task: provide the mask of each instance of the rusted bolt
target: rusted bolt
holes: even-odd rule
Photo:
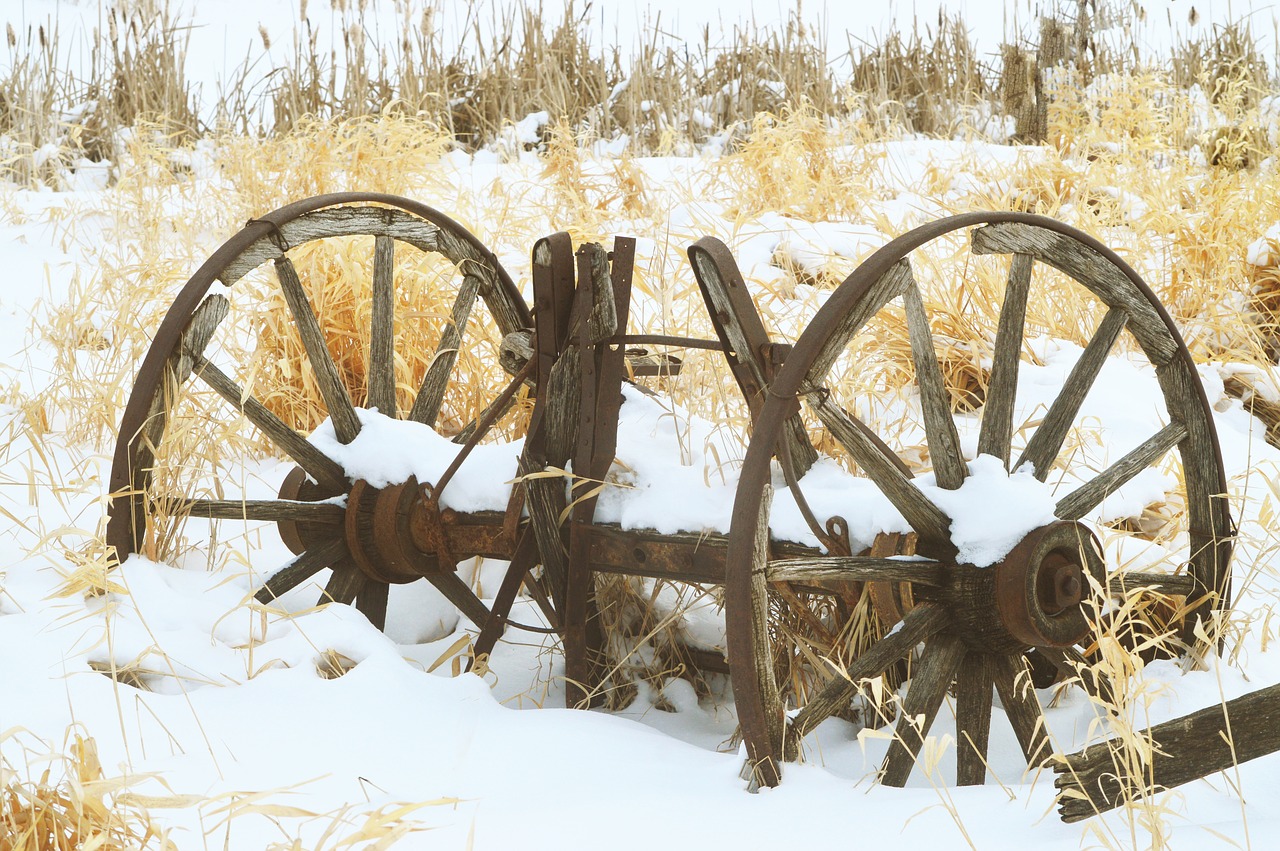
[[[1049,562],[1042,568],[1041,589],[1041,604],[1046,614],[1054,615],[1080,603],[1083,596],[1083,573],[1081,567],[1058,553],[1054,553],[1045,561]]]

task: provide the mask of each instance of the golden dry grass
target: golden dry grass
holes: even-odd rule
[[[45,769],[36,779],[26,780],[6,761],[0,760],[0,851],[141,851],[146,848],[167,851],[176,848],[165,832],[156,827],[143,806],[130,798],[128,779],[107,778],[99,761],[94,740],[77,735],[69,745],[68,754],[55,764],[61,772],[52,767]]]
[[[252,217],[304,196],[352,188],[420,197],[476,230],[483,241],[515,253],[552,228],[568,230],[576,240],[608,238],[620,221],[643,236],[667,235],[666,253],[637,271],[636,289],[659,305],[642,331],[710,336],[694,282],[678,255],[687,233],[670,234],[670,209],[703,194],[727,199],[726,239],[766,212],[808,222],[853,221],[891,233],[906,228],[876,209],[902,189],[884,176],[886,143],[904,140],[926,120],[951,134],[961,113],[840,112],[821,78],[795,97],[813,52],[804,31],[742,47],[715,66],[721,82],[755,68],[761,81],[789,80],[786,99],[760,84],[742,101],[718,102],[720,129],[741,125],[732,147],[699,187],[656,186],[626,157],[601,166],[584,144],[622,127],[644,143],[637,150],[680,151],[706,136],[640,105],[641,96],[669,106],[665,92],[688,91],[688,69],[639,78],[603,113],[580,105],[599,106],[617,71],[587,55],[570,30],[538,35],[538,21],[527,21],[532,47],[487,75],[447,65],[422,72],[452,74],[473,93],[444,115],[423,106],[449,89],[402,73],[400,84],[421,93],[414,109],[375,100],[378,80],[354,78],[350,92],[332,93],[300,70],[275,92],[274,135],[210,134],[202,148],[166,114],[138,124],[99,209],[50,213],[63,228],[84,212],[103,213],[114,224],[96,268],[73,282],[66,301],[48,307],[39,335],[57,354],[57,369],[47,387],[8,390],[36,431],[63,422],[70,440],[110,443],[138,363],[180,280],[220,241]],[[1227,48],[1196,71],[1133,68],[1082,87],[1079,68],[1059,76],[1045,121],[1049,143],[1032,156],[1001,164],[976,158],[962,169],[927,166],[912,180],[946,212],[1014,208],[1060,216],[1118,249],[1145,277],[1179,324],[1196,358],[1266,363],[1275,352],[1280,266],[1253,268],[1243,262],[1244,248],[1280,216],[1280,176],[1257,167],[1276,128],[1255,88],[1261,85],[1248,51],[1228,74]],[[959,239],[922,258],[922,277],[956,410],[973,406],[983,393],[1006,271],[997,263],[968,258]],[[226,355],[240,365],[238,377],[289,423],[306,432],[318,425],[324,408],[279,293],[264,276],[237,285],[254,295],[227,320]],[[1142,761],[1147,694],[1142,685],[1143,649],[1168,640],[1178,617],[1137,592],[1122,600],[1103,624],[1091,663],[1114,679],[1117,699],[1099,703],[1099,727],[1118,737],[1117,760]],[[330,350],[360,405],[367,374],[370,241],[351,239],[297,252],[296,261],[323,322]],[[156,490],[215,497],[241,464],[267,449],[213,394],[188,394],[165,439]],[[623,706],[643,679],[657,683],[682,671],[678,619],[655,615],[656,588],[619,580],[600,587],[611,643],[610,703]],[[877,633],[863,597],[843,601],[853,616],[824,599],[779,601],[779,672],[797,697],[812,687],[814,670],[844,662]],[[447,180],[443,161],[459,139],[473,146],[543,102],[557,104],[535,173],[484,198]],[[428,320],[406,333],[397,350],[397,405],[406,409],[435,348],[437,320],[451,308],[455,278],[440,261],[420,256],[399,268],[400,308]],[[915,380],[902,313],[891,308],[875,318],[859,349],[837,366],[831,385],[850,404],[897,392]],[[676,404],[744,438],[749,417],[730,377],[715,356],[692,352],[681,375],[661,388]],[[1051,276],[1056,285],[1037,289],[1028,307],[1027,333],[1084,344],[1104,309],[1087,293]],[[788,302],[814,299],[854,267],[851,258],[833,256],[820,275],[804,277],[791,268],[785,293],[776,282],[754,282],[767,326],[788,340],[799,332]],[[868,55],[864,74],[886,90],[910,92],[919,80],[888,75],[904,52],[913,57],[912,73],[928,81],[948,59],[938,46],[893,43]],[[467,422],[502,378],[492,329],[467,356],[452,422]],[[180,521],[159,507],[146,554],[170,560],[188,548]],[[1135,518],[1134,533],[1156,538],[1181,520],[1178,506],[1160,505]],[[70,797],[39,784],[6,793],[18,802],[49,797],[44,813],[75,811]],[[1135,803],[1131,821],[1160,833],[1169,815],[1157,801]],[[925,82],[978,96],[993,96],[965,66],[962,80]],[[1190,82],[1205,83],[1224,123],[1208,122]],[[189,161],[204,155],[220,179],[193,181]],[[921,471],[929,467],[924,446],[896,446]],[[54,71],[23,89],[48,100]],[[108,587],[103,570],[79,577],[94,587]],[[845,91],[843,104],[866,106],[865,92]],[[1099,834],[1102,844],[1122,848],[1124,838]],[[518,101],[531,88],[550,100]],[[1249,624],[1227,633],[1236,647]],[[966,49],[949,28],[955,56]],[[830,446],[814,423],[815,444]],[[302,49],[298,69],[315,58]],[[706,78],[702,95],[718,91]]]

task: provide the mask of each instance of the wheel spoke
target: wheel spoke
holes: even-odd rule
[[[356,597],[357,608],[365,615],[372,625],[380,631],[385,630],[389,587],[387,583],[370,580],[366,581]]]
[[[1112,308],[1106,315],[1064,384],[1041,424],[1036,430],[1014,468],[1018,469],[1028,462],[1032,464],[1036,478],[1043,481],[1057,456],[1087,394],[1091,388],[1116,339],[1127,321],[1128,315],[1122,308]]]
[[[1057,503],[1054,514],[1065,520],[1078,520],[1098,505],[1109,495],[1160,458],[1188,435],[1187,427],[1178,422],[1173,422],[1163,428],[1091,480],[1069,494]]]
[[[1171,574],[1134,571],[1122,571],[1109,578],[1109,593],[1123,593],[1129,589],[1142,587],[1151,589],[1165,594],[1177,596],[1189,596],[1195,593],[1196,583],[1195,577],[1189,574]]]
[[[1020,744],[1029,766],[1035,766],[1050,755],[1051,750],[1044,724],[1043,714],[1030,681],[1023,658],[1019,655],[998,655],[992,657],[995,686],[1015,734]]]
[[[466,274],[453,305],[449,324],[445,327],[434,355],[422,382],[408,419],[434,427],[442,404],[449,377],[458,357],[461,338],[465,330],[482,282],[478,275]]]
[[[393,418],[397,417],[395,396],[394,333],[394,240],[388,236],[375,236],[369,364],[367,372],[367,396],[366,407],[377,408],[379,412]]]
[[[938,605],[925,603],[910,611],[898,627],[879,640],[856,658],[842,677],[830,681],[791,719],[787,732],[787,759],[793,759],[797,755],[800,740],[825,720],[847,705],[857,691],[861,681],[879,676],[900,659],[904,658],[921,642],[929,638],[947,625],[951,619],[945,609]]]
[[[347,546],[343,538],[336,538],[324,544],[311,548],[273,575],[254,595],[258,602],[266,604],[287,592],[325,568],[349,556]]]
[[[1115,705],[1115,694],[1109,677],[1104,673],[1090,664],[1081,652],[1075,647],[1058,648],[1052,647],[1037,647],[1036,650],[1047,659],[1068,679],[1079,679],[1082,685],[1090,695],[1109,705]]]
[[[913,359],[920,391],[922,412],[928,445],[937,483],[940,487],[950,490],[960,487],[968,471],[960,452],[958,435],[950,409],[949,395],[945,387],[929,323],[918,284],[913,279],[903,294]]]
[[[988,654],[970,652],[966,657],[958,677],[957,700],[957,784],[962,786],[971,785],[983,785],[985,781],[988,744],[993,694],[993,674]]]
[[[804,558],[771,560],[766,567],[766,577],[769,582],[840,581],[905,581],[927,586],[939,586],[944,581],[938,570],[938,562],[923,557],[885,558],[866,556],[821,556]]]
[[[949,539],[950,520],[911,482],[909,477],[870,440],[855,419],[834,403],[825,394],[821,394],[814,410],[818,417],[861,468],[922,538],[948,554],[953,551]]]
[[[330,602],[350,605],[359,595],[367,582],[367,578],[349,555],[335,563],[332,575],[317,605],[323,605]]]
[[[1014,254],[1012,260],[1003,306],[1000,312],[988,389],[984,404],[977,452],[997,456],[1008,466],[1012,438],[1014,407],[1021,350],[1023,340],[1027,299],[1034,260],[1029,254]]]
[[[179,504],[191,516],[196,518],[269,521],[297,521],[340,526],[344,521],[346,512],[342,506],[327,502],[312,502],[285,500],[218,500],[196,499]]]
[[[282,421],[254,396],[249,395],[234,381],[208,360],[201,357],[196,359],[195,374],[230,404],[242,412],[246,419],[267,436],[278,448],[289,456],[326,490],[344,491],[348,488],[344,469]]]
[[[958,638],[948,634],[937,634],[928,641],[911,680],[898,724],[881,772],[881,784],[888,786],[899,787],[904,786],[929,730],[965,653],[964,643]]]
[[[425,578],[469,620],[479,628],[483,628],[489,619],[490,611],[479,599],[468,585],[452,571],[438,574],[428,574]]]
[[[288,305],[321,393],[325,400],[336,436],[340,443],[347,444],[354,440],[361,427],[349,394],[329,351],[318,321],[292,262],[286,256],[275,260],[275,268],[282,292]]]

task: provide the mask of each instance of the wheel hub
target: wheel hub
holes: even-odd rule
[[[380,489],[363,480],[354,481],[346,495],[346,514],[340,532],[346,544],[352,561],[369,578],[382,583],[402,584],[414,581],[430,573],[440,573],[440,560],[427,553],[438,549],[422,539],[421,527],[430,526],[421,516],[430,509],[416,480],[412,478],[405,482]],[[334,526],[286,520],[276,521],[282,540],[293,553],[300,555],[334,538]],[[295,467],[286,477],[279,491],[280,499],[300,501],[317,501],[340,495],[326,492],[311,480],[300,467]]]
[[[998,563],[988,567],[959,564],[948,567],[949,580],[941,593],[952,612],[958,634],[976,651],[1018,652],[1029,647],[1068,647],[1087,637],[1091,627],[1083,605],[1088,595],[1090,575],[1099,585],[1105,581],[1105,569],[1097,539],[1089,529],[1078,522],[1058,521],[1033,530]]]

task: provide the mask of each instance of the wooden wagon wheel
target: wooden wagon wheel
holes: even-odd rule
[[[805,735],[849,702],[860,679],[875,678],[923,644],[880,778],[888,785],[904,785],[929,727],[953,683],[956,695],[959,784],[983,783],[994,686],[1030,765],[1049,755],[1041,710],[1025,674],[1024,653],[1034,647],[1060,667],[1070,668],[1093,628],[1082,609],[1088,593],[1086,572],[1101,580],[1105,570],[1094,533],[1081,519],[1117,488],[1176,448],[1186,489],[1185,560],[1175,573],[1111,572],[1111,586],[1151,586],[1186,597],[1188,614],[1178,636],[1187,648],[1197,641],[1197,627],[1230,602],[1229,561],[1233,533],[1215,427],[1191,357],[1166,311],[1134,270],[1094,238],[1048,218],[1023,213],[975,213],[944,219],[913,230],[873,254],[832,294],[793,348],[768,391],[745,460],[733,511],[725,596],[728,650],[739,720],[757,783],[777,784],[782,760],[797,757]],[[833,366],[859,332],[891,301],[899,298],[906,317],[925,433],[938,487],[959,488],[970,473],[959,444],[929,322],[912,270],[911,253],[942,237],[969,227],[972,253],[1010,255],[1008,283],[996,331],[992,372],[982,415],[977,449],[1016,471],[1029,462],[1042,482],[1055,463],[1064,465],[1062,446],[1118,334],[1126,329],[1155,368],[1170,423],[1071,493],[1054,495],[1057,520],[1028,533],[1002,560],[985,569],[959,563],[949,518],[914,482],[910,471],[866,425],[839,405],[827,382]],[[842,555],[788,562],[770,560],[771,456],[801,402],[854,463],[910,524],[925,562]],[[907,582],[917,604],[902,621],[801,706],[789,706],[775,679],[769,599],[771,581],[819,579]],[[1019,455],[1011,455],[1018,366],[1023,348],[1027,296],[1036,264],[1052,267],[1100,301],[1107,310],[1078,362]]]
[[[348,445],[363,428],[352,397],[363,398],[365,407],[435,427],[447,405],[448,387],[469,330],[485,324],[492,337],[531,327],[530,315],[515,285],[491,252],[459,224],[430,207],[404,198],[374,193],[340,193],[300,201],[253,220],[212,254],[176,296],[142,363],[122,421],[113,463],[107,540],[121,560],[142,548],[156,506],[164,505],[205,518],[276,521],[282,540],[297,557],[273,574],[255,593],[264,604],[330,567],[333,574],[320,601],[354,602],[377,627],[384,627],[389,585],[426,577],[473,620],[482,623],[488,612],[445,560],[446,550],[421,552],[439,508],[422,516],[431,495],[413,481],[380,489],[350,478],[345,470],[257,397],[241,362],[226,370],[216,364],[215,332],[246,285],[235,284],[268,260],[274,265],[275,278],[339,442]],[[155,475],[160,450],[187,386],[206,385],[295,466],[273,500],[196,499],[193,492],[159,493]],[[341,375],[295,265],[298,249],[319,239],[368,236],[372,255],[372,301],[365,387],[350,388]],[[397,318],[396,254],[406,248],[442,256],[455,266],[460,283],[449,314],[434,321],[413,310]],[[409,410],[396,410],[396,336],[433,322],[439,332],[432,359]],[[495,417],[480,415],[454,439],[460,443]],[[491,414],[512,398],[509,391],[490,403]],[[482,302],[488,317],[475,308]]]

